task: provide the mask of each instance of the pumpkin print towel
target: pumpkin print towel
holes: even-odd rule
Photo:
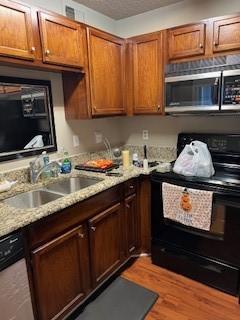
[[[204,230],[209,231],[211,226],[211,217],[212,212],[213,192],[208,191],[186,188],[179,186],[174,185],[167,183],[162,183],[163,211],[164,217],[178,222],[191,227]]]

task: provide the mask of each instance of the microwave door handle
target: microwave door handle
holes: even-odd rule
[[[216,78],[214,83],[212,95],[213,104],[215,105],[219,105],[219,99],[220,79],[218,78]]]

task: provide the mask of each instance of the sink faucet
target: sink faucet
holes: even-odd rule
[[[40,156],[35,159],[35,160],[30,162],[30,182],[33,183],[37,183],[42,173],[46,170],[52,168],[56,167],[54,168],[60,169],[61,167],[61,165],[56,161],[52,161],[50,162],[46,165],[41,166],[40,161],[39,163],[40,157]],[[58,175],[58,173],[56,170],[55,172],[55,177],[59,176]]]

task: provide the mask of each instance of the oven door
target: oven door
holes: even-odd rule
[[[152,181],[152,238],[160,240],[175,246],[199,255],[204,256],[234,265],[240,267],[240,252],[237,245],[240,243],[240,198],[232,196],[216,189],[202,185],[197,185],[194,183],[184,181],[165,181],[167,182],[189,188],[207,190],[214,192],[213,201],[212,221],[210,231],[204,231],[181,224],[164,218],[163,213],[162,188],[162,182]]]
[[[165,181],[174,184],[196,189],[210,190],[214,192],[214,196],[211,228],[209,232],[203,231],[185,226],[169,220],[164,219],[163,215],[162,192],[162,182],[152,179],[152,262],[157,265],[183,275],[204,283],[208,285],[234,295],[238,295],[239,289],[240,249],[239,251],[240,235],[240,201],[239,197],[232,196],[216,189],[183,181],[163,180]]]
[[[174,77],[169,77],[165,79],[165,109],[166,113],[183,113],[208,111],[214,111],[219,110],[220,104],[220,96],[221,76],[221,72],[213,72],[209,73],[201,74],[178,76]]]
[[[223,71],[223,86],[222,95],[221,110],[231,110],[240,111],[240,70],[232,70],[228,71]]]

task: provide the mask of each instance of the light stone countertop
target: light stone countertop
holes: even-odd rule
[[[109,177],[102,173],[95,173],[77,170],[73,170],[71,174],[67,175],[60,175],[59,178],[51,179],[46,182],[40,182],[33,185],[29,183],[22,183],[16,184],[9,192],[0,193],[0,236],[6,235],[16,230],[32,223],[50,215],[68,207],[86,199],[112,187],[130,179],[142,175],[149,175],[157,166],[145,170],[132,166],[127,170],[118,169],[114,171],[123,173],[123,177]],[[52,182],[69,177],[75,177],[79,175],[100,178],[104,179],[91,186],[57,199],[39,207],[31,209],[18,209],[5,204],[2,200],[21,193],[42,188]]]

